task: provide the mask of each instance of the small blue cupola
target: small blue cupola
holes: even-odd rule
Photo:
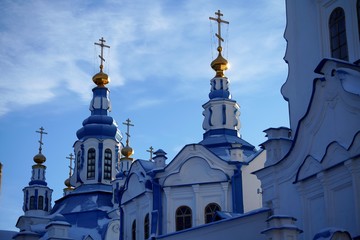
[[[40,134],[39,147],[39,153],[34,156],[33,160],[35,163],[32,167],[32,174],[31,179],[28,186],[23,189],[24,194],[24,198],[23,209],[26,215],[34,215],[41,216],[46,215],[50,212],[51,208],[51,198],[53,190],[48,187],[46,182],[45,173],[46,167],[43,163],[46,161],[46,157],[42,153],[42,144],[43,146],[42,138],[44,134],[48,134],[43,130],[46,130],[42,127],[36,132]]]

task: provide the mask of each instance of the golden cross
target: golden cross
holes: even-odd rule
[[[149,150],[145,150],[150,153],[150,162],[153,158],[153,152],[154,148],[151,146],[150,146]]]
[[[105,62],[105,60],[103,56],[103,49],[104,47],[109,48],[110,48],[110,46],[103,44],[106,42],[103,37],[100,39],[99,40],[100,43],[95,43],[93,44],[97,45],[101,47],[101,55],[99,55],[100,60],[101,59],[100,69],[102,72],[103,66],[103,62]]]
[[[40,133],[40,140],[38,141],[40,145],[39,148],[39,153],[41,153],[42,149],[43,141],[42,143],[42,138],[43,134],[47,134],[47,132],[44,132],[44,128],[42,127],[40,127],[40,131],[35,131],[38,133]]]
[[[127,129],[126,136],[127,134],[126,146],[129,146],[130,130],[130,126],[134,126],[135,125],[131,124],[131,120],[129,118],[126,120],[127,121],[122,124],[127,125]]]
[[[74,160],[74,156],[71,152],[69,155],[70,156],[65,158],[69,159],[70,163],[69,170],[69,179],[71,177],[73,168],[72,167],[72,160]]]
[[[211,17],[208,18],[211,20],[213,20],[217,22],[218,24],[218,33],[215,33],[215,35],[218,39],[218,49],[220,52],[222,48],[221,47],[221,42],[224,42],[224,40],[221,36],[221,23],[229,24],[229,22],[222,19],[221,20],[221,16],[223,16],[223,15],[220,11],[219,9],[216,13],[215,11],[215,15],[217,15],[217,18]]]

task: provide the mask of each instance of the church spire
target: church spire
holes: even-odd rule
[[[209,101],[203,105],[204,110],[203,115],[204,115],[203,128],[205,130],[204,139],[208,137],[219,135],[219,134],[235,136],[239,136],[238,130],[240,129],[239,113],[239,107],[236,101],[232,100],[229,88],[229,79],[224,75],[224,71],[228,69],[228,61],[221,56],[222,48],[222,43],[224,40],[221,31],[221,24],[229,24],[229,22],[222,19],[223,15],[219,9],[216,13],[217,17],[209,17],[210,20],[217,21],[218,31],[215,35],[218,41],[218,47],[217,45],[218,54],[217,58],[211,62],[211,67],[216,71],[216,75],[210,81],[211,87],[209,95]]]
[[[240,113],[240,107],[236,101],[232,99],[229,87],[229,79],[224,75],[224,71],[228,69],[228,61],[222,57],[222,43],[224,40],[221,31],[222,24],[229,24],[229,22],[222,19],[223,15],[219,9],[215,14],[218,17],[210,17],[209,19],[217,22],[218,31],[215,35],[218,41],[218,55],[216,59],[212,61],[211,66],[216,72],[216,74],[210,81],[211,86],[209,96],[209,100],[202,106],[204,110],[203,112],[204,118],[202,126],[205,131],[203,135],[203,139],[200,143],[209,149],[213,149],[226,160],[233,161],[231,154],[235,154],[244,153],[245,157],[254,153],[255,149],[256,148],[241,138],[239,133],[240,127],[240,121],[239,117]]]
[[[28,186],[23,189],[24,195],[24,202],[23,209],[26,214],[31,214],[35,212],[33,211],[39,212],[39,211],[43,214],[50,212],[51,208],[51,197],[52,191],[47,185],[45,176],[46,166],[42,164],[46,161],[46,157],[42,153],[42,146],[44,145],[43,140],[43,135],[47,133],[43,127],[42,127],[36,132],[40,134],[39,147],[39,153],[34,156],[33,160],[35,163],[32,167],[32,174],[31,179]]]
[[[134,153],[133,149],[129,146],[130,130],[130,126],[131,127],[135,125],[131,124],[131,120],[128,118],[123,124],[127,126],[127,130],[126,135],[127,137],[126,142],[126,146],[123,148],[122,148],[121,152],[124,157],[124,158],[121,159],[133,159],[129,157]]]
[[[75,188],[74,191],[79,187],[85,184],[109,185],[116,173],[116,162],[120,153],[120,142],[122,139],[121,133],[115,120],[110,114],[111,110],[110,91],[105,85],[109,83],[109,76],[103,72],[105,59],[104,54],[104,48],[111,48],[105,42],[104,38],[100,38],[98,43],[93,43],[100,48],[100,72],[94,75],[92,79],[96,86],[92,89],[93,95],[89,108],[91,115],[84,120],[81,128],[76,132],[78,140],[74,143],[75,161],[74,173],[71,175],[70,182],[71,186]]]
[[[228,69],[228,61],[222,56],[221,51],[222,53],[222,48],[221,43],[225,41],[224,40],[222,37],[221,32],[221,23],[228,24],[229,24],[229,22],[222,19],[221,18],[223,15],[219,9],[216,13],[215,11],[215,15],[217,15],[217,18],[211,17],[209,17],[209,19],[217,22],[218,27],[218,31],[215,35],[218,39],[218,48],[217,46],[218,55],[216,59],[212,61],[211,66],[216,72],[215,78],[216,77],[224,77],[224,71]]]
[[[47,134],[48,133],[43,131],[46,130],[42,127],[40,127],[39,131],[35,131],[40,134],[40,140],[38,141],[39,143],[39,153],[36,155],[35,155],[33,159],[35,163],[37,163],[39,165],[43,164],[46,160],[46,158],[42,153],[42,148],[43,142],[42,140],[43,134]]]
[[[68,157],[65,158],[69,160],[69,176],[64,182],[64,183],[66,187],[66,188],[63,189],[64,193],[64,195],[66,195],[74,189],[71,184],[70,181],[70,179],[72,175],[73,170],[72,163],[73,159],[74,161],[74,156],[71,152]]]
[[[109,79],[108,75],[103,72],[103,64],[105,61],[104,54],[103,52],[104,48],[110,48],[110,46],[106,45],[105,44],[106,40],[102,37],[103,38],[99,39],[99,43],[93,43],[96,45],[100,46],[101,50],[101,54],[99,55],[98,55],[100,59],[100,72],[94,75],[93,77],[93,81],[97,86],[102,87],[109,83],[110,80]]]
[[[43,127],[41,127],[40,126],[39,131],[35,131],[40,134],[39,147],[39,152],[38,154],[34,156],[33,160],[36,164],[32,166],[33,171],[32,172],[32,177],[30,182],[29,185],[40,184],[40,185],[44,185],[46,186],[47,184],[45,180],[45,172],[46,166],[42,164],[46,161],[46,157],[42,154],[42,146],[44,145],[43,140],[43,135],[47,133]]]

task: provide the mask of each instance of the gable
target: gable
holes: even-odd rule
[[[184,147],[162,172],[157,173],[156,178],[159,178],[159,184],[168,186],[177,185],[183,185],[195,183],[199,183],[223,181],[227,181],[233,173],[236,168],[235,166],[228,163],[220,158],[203,146],[199,144],[191,144]]]
[[[211,167],[206,159],[198,157],[192,157],[187,159],[186,159],[177,171],[170,174],[164,179],[163,184],[164,187],[171,186],[175,186],[184,185],[205,183],[216,182],[223,182],[229,180],[229,176],[223,171],[219,169],[213,168]]]
[[[146,191],[145,184],[148,178],[144,169],[141,164],[137,161],[135,161],[131,166],[125,185],[125,188],[122,199],[122,203],[123,203],[145,192]]]

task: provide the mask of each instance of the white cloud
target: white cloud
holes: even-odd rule
[[[135,2],[131,1],[77,2],[70,1],[58,2],[40,1],[16,2],[8,1],[1,4],[7,11],[0,21],[3,47],[0,51],[0,63],[4,71],[0,80],[0,92],[4,93],[0,99],[0,116],[8,112],[12,103],[25,106],[55,99],[58,93],[58,88],[67,88],[87,102],[91,96],[91,78],[98,70],[98,49],[92,44],[103,36],[111,47],[109,52],[105,50],[106,57],[105,68],[111,78],[111,88],[119,87],[128,81],[162,81],[171,79],[169,88],[176,87],[171,82],[180,82],[178,90],[181,96],[197,82],[209,81],[213,76],[209,65],[211,61],[211,49],[208,19],[222,5],[225,19],[230,21],[229,36],[229,59],[233,65],[228,75],[232,81],[242,81],[248,83],[260,79],[269,72],[275,74],[283,70],[279,63],[283,55],[284,42],[279,42],[278,37],[283,28],[281,19],[284,6],[280,5],[275,1],[261,1],[264,9],[255,10],[251,2],[246,4],[235,1],[225,5],[217,1],[188,1],[173,4],[159,1],[147,1]],[[144,103],[153,105],[162,102],[158,100]],[[43,94],[34,94],[41,90]],[[269,29],[274,29],[272,33]]]

